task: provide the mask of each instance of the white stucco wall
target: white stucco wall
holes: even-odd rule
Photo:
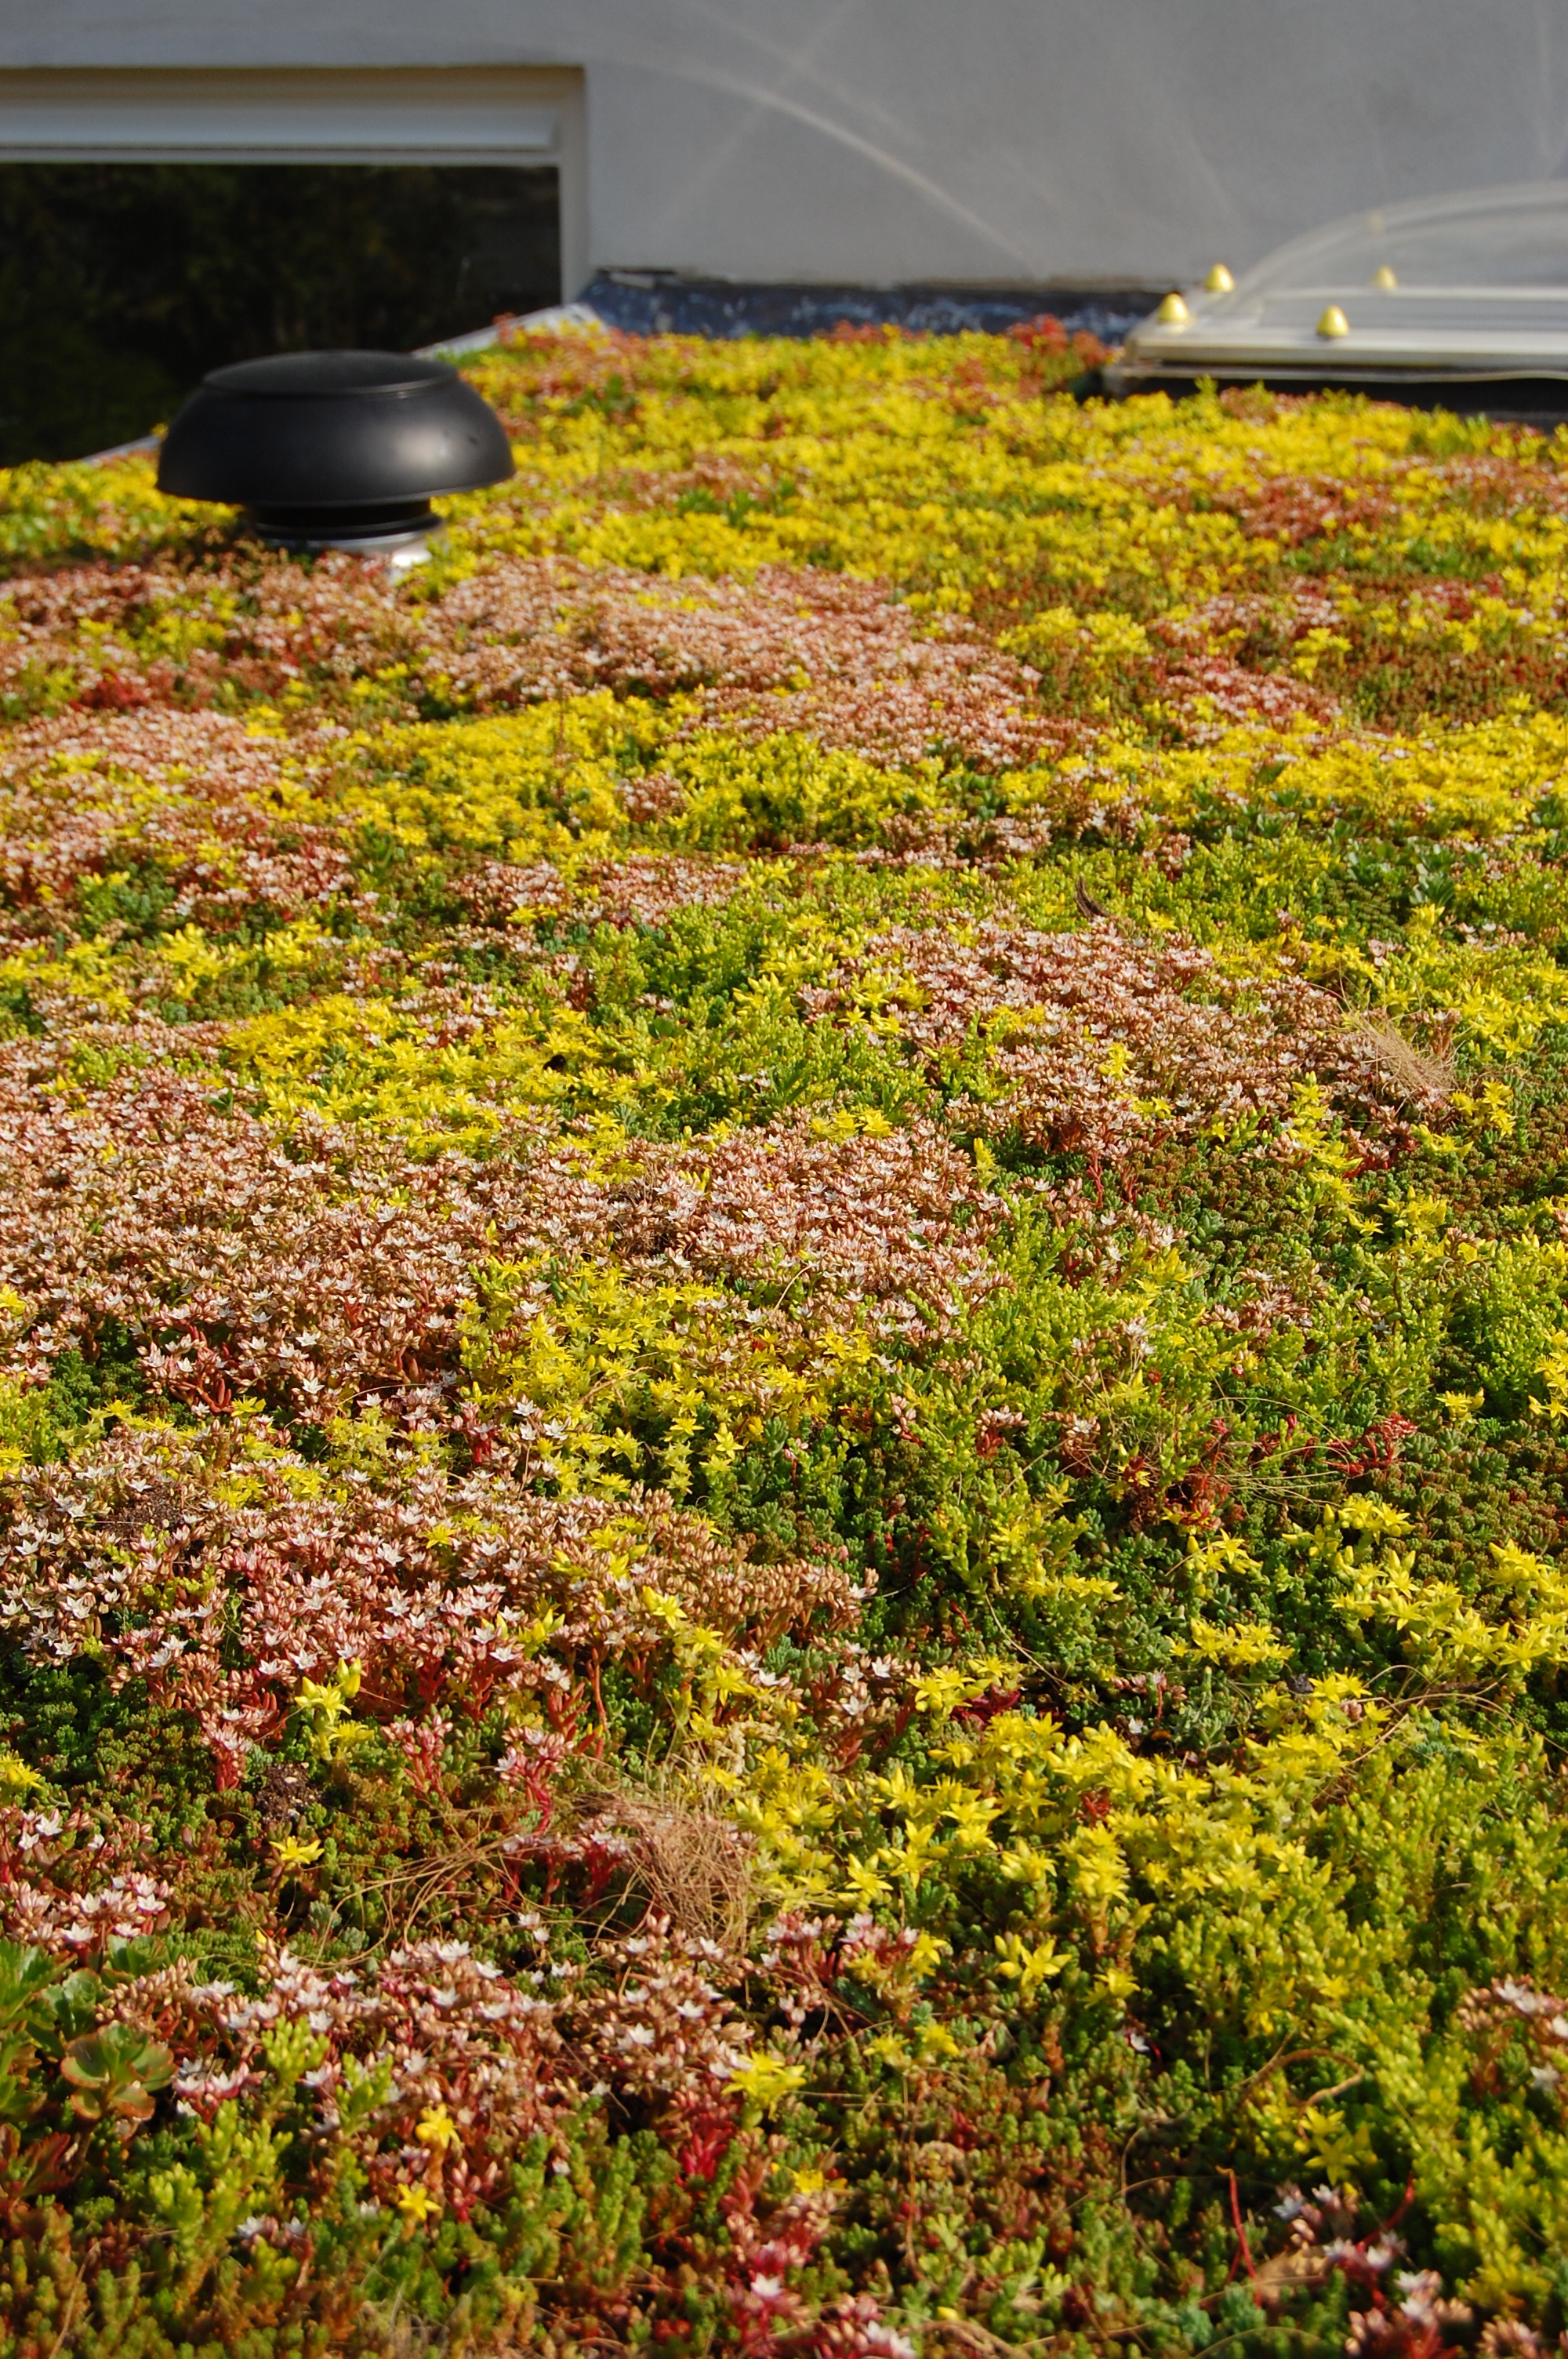
[[[1027,281],[1156,286],[1190,277],[1218,257],[1239,268],[1284,238],[1344,212],[1428,192],[1568,172],[1568,0],[0,0],[0,101],[7,69],[580,67],[587,104],[582,240],[586,266],[665,267],[748,279]]]

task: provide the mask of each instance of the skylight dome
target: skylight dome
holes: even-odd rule
[[[1223,265],[1138,325],[1106,379],[1113,393],[1188,389],[1200,376],[1295,391],[1342,386],[1391,397],[1514,417],[1568,417],[1568,185],[1567,181],[1530,183],[1419,201],[1346,219],[1282,247],[1231,286]]]

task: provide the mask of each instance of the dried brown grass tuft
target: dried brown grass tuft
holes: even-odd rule
[[[1433,1031],[1431,1047],[1422,1050],[1411,1042],[1388,1015],[1370,1011],[1361,1016],[1354,1028],[1357,1035],[1375,1054],[1385,1073],[1407,1100],[1428,1099],[1445,1101],[1454,1090],[1457,1075],[1450,1025]]]
[[[715,1940],[729,1951],[742,1951],[755,1899],[750,1840],[737,1825],[687,1800],[674,1779],[661,1787],[617,1783],[589,1788],[577,1798],[577,1813],[624,1836],[630,1846],[626,1864],[629,1891],[645,1901],[649,1915],[666,1917],[679,1930]]]

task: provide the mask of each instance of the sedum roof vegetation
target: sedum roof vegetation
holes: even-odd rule
[[[866,2354],[1545,2352],[1568,2302],[1568,990],[1562,877],[1568,827],[1568,440],[1331,397],[1076,405],[1058,389],[1081,362],[1050,326],[1010,337],[735,343],[523,337],[470,364],[517,441],[515,483],[454,506],[449,543],[416,578],[270,553],[155,492],[145,462],[17,471],[2,519],[0,875],[0,2355],[589,2352]]]

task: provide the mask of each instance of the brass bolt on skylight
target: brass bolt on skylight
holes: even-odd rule
[[[1397,275],[1390,266],[1383,264],[1375,271],[1371,283],[1375,288],[1385,291],[1395,289],[1399,284]]]
[[[1235,282],[1230,270],[1222,263],[1216,263],[1209,270],[1204,281],[1205,290],[1211,294],[1225,294],[1233,290]]]
[[[1161,326],[1175,328],[1184,327],[1191,318],[1187,307],[1180,293],[1173,291],[1167,295],[1159,307],[1156,316]]]
[[[1316,324],[1316,332],[1320,337],[1330,340],[1347,338],[1351,332],[1349,323],[1344,311],[1338,305],[1330,304],[1323,312]]]

